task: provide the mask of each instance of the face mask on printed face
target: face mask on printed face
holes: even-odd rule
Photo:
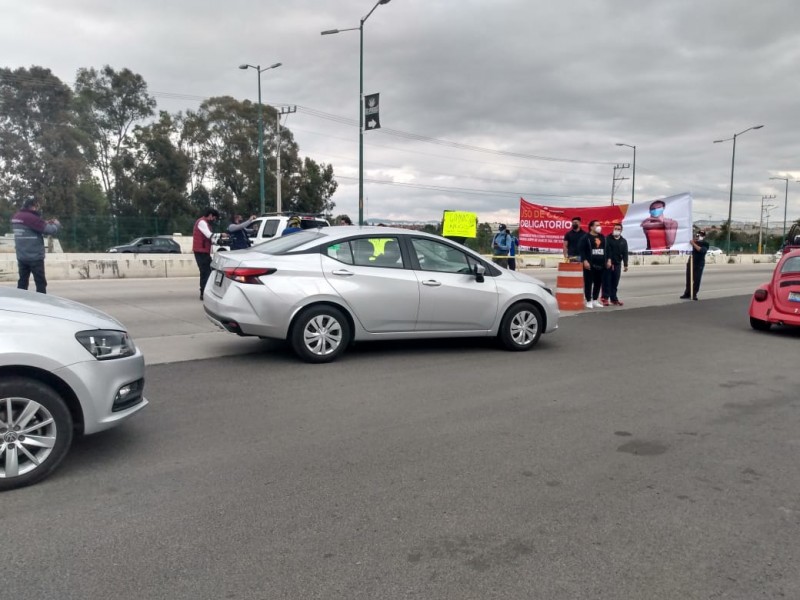
[[[615,238],[616,237],[620,237],[621,235],[621,230],[614,230],[613,234]]]
[[[651,217],[659,217],[663,215],[664,209],[662,208],[654,208],[656,209],[651,209],[650,212]]]
[[[596,226],[594,229],[595,232],[599,234],[600,233],[602,232],[602,226]]]

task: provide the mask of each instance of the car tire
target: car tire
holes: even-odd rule
[[[767,331],[772,327],[770,322],[754,318],[755,317],[750,317],[750,324],[753,329],[760,331]]]
[[[511,307],[504,316],[500,326],[499,338],[505,348],[512,351],[526,351],[533,347],[538,341],[541,335],[543,327],[543,319],[540,309],[531,303],[523,302]]]
[[[311,363],[325,363],[334,361],[346,348],[350,344],[351,332],[349,322],[341,310],[331,306],[322,305],[308,308],[301,312],[294,322],[290,336],[291,345],[296,354],[305,361]]]
[[[69,450],[73,436],[73,422],[69,410],[61,396],[49,386],[34,379],[19,377],[10,377],[0,383],[0,492],[33,484],[45,478],[57,468]],[[14,425],[22,416],[28,421],[20,425]],[[17,472],[9,474],[9,468]],[[35,461],[27,455],[32,455]]]

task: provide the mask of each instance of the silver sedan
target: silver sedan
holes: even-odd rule
[[[148,405],[143,393],[145,367],[144,358],[120,323],[106,314],[84,305],[51,295],[0,287],[0,491],[32,484],[44,478],[58,466],[68,451],[74,432],[91,434],[117,425]]]
[[[339,356],[350,343],[371,340],[496,336],[509,350],[528,350],[536,344],[542,333],[550,333],[558,327],[559,311],[553,293],[535,278],[500,268],[461,245],[438,236],[410,230],[379,227],[332,227],[283,236],[246,250],[216,254],[212,265],[213,271],[204,293],[204,309],[213,323],[235,334],[288,340],[298,356],[309,362],[330,362]]]

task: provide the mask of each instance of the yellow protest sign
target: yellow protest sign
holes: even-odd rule
[[[444,211],[443,231],[442,235],[446,237],[458,237],[475,238],[477,234],[477,214],[463,211]]]

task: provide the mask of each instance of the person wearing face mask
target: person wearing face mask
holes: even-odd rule
[[[647,241],[646,250],[669,250],[675,242],[679,223],[675,220],[664,216],[665,202],[658,200],[652,202],[649,208],[650,214],[641,224],[643,230]]]
[[[581,217],[572,217],[572,228],[564,235],[563,248],[563,254],[565,261],[574,262],[579,262],[579,256],[580,252],[579,247],[579,243],[585,234],[581,229]]]
[[[684,292],[680,299],[690,299],[690,289],[692,290],[691,299],[698,300],[697,294],[699,290],[705,263],[705,258],[710,245],[705,240],[705,232],[701,230],[697,232],[695,239],[691,240],[692,250],[691,256],[687,262],[686,275],[686,284]]]
[[[608,261],[610,262],[610,267],[604,271],[603,288],[603,294],[601,300],[603,306],[613,305],[622,306],[623,304],[618,297],[618,287],[622,271],[628,272],[628,246],[627,241],[622,235],[622,231],[623,227],[621,223],[613,223],[613,235],[606,239]]]
[[[602,234],[602,228],[598,220],[592,220],[589,224],[589,233],[584,236],[579,244],[580,254],[584,269],[584,292],[586,308],[599,308],[603,306],[599,299],[605,269],[610,267],[610,262],[607,255],[606,239]]]

